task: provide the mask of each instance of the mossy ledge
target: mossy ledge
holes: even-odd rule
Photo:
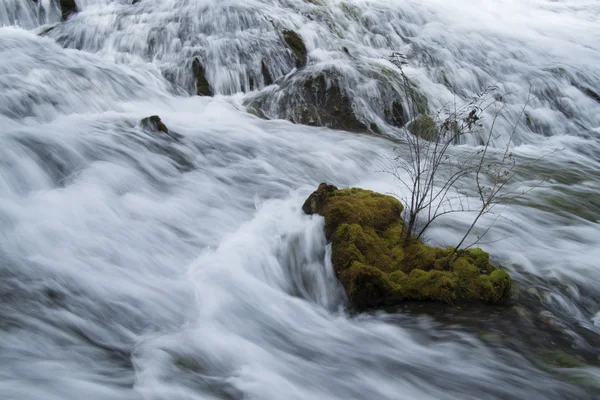
[[[489,254],[479,249],[462,250],[454,252],[452,247],[446,249],[425,245],[417,240],[412,240],[406,247],[402,241],[404,224],[401,216],[403,205],[393,197],[357,188],[339,189],[334,186],[323,183],[312,193],[303,205],[303,211],[307,214],[318,214],[324,216],[326,237],[332,244],[332,260],[336,274],[345,289],[352,307],[358,310],[396,305],[406,300],[424,300],[448,302],[473,301],[497,303],[507,300],[511,292],[511,279],[508,273],[495,267],[489,260]]]

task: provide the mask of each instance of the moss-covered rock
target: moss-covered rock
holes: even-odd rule
[[[438,137],[439,129],[436,123],[429,115],[423,114],[418,117],[412,122],[408,125],[408,129],[412,134],[428,141],[435,141]]]
[[[308,57],[307,58],[308,53],[305,45],[302,39],[295,31],[289,30],[283,30],[283,36],[284,40],[294,55],[295,59],[296,67],[300,68],[304,67],[307,63]]]
[[[414,239],[407,244],[403,242],[404,224],[401,218],[403,207],[399,201],[392,197],[361,189],[338,189],[333,185],[321,184],[317,190],[309,196],[303,206],[305,214],[318,214],[324,216],[326,237],[332,244],[332,260],[336,274],[345,289],[351,303],[357,309],[394,305],[404,300],[428,300],[449,302],[462,301],[478,301],[496,303],[507,299],[511,292],[511,278],[505,271],[498,269],[490,263],[488,254],[480,249],[458,250],[428,246]]]

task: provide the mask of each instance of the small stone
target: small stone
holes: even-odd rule
[[[143,118],[140,122],[140,124],[143,129],[155,132],[161,132],[169,134],[169,131],[165,124],[163,123],[158,115],[154,115],[149,117]]]
[[[529,287],[526,292],[530,295],[538,299],[542,299],[540,298],[542,297],[538,289],[534,287]]]
[[[512,307],[512,310],[515,311],[518,316],[522,318],[528,319],[531,317],[531,313],[528,309],[521,305],[517,305]]]
[[[539,313],[538,316],[539,321],[546,325],[550,326],[550,327],[554,328],[558,327],[557,320],[553,313],[550,313],[552,312],[546,310]]]

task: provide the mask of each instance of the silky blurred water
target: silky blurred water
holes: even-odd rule
[[[263,58],[280,84],[294,68],[294,60],[282,42],[281,29],[294,29],[303,37],[309,52],[309,64],[298,76],[334,69],[353,92],[357,115],[378,120],[388,137],[398,132],[383,123],[376,99],[389,93],[375,81],[381,71],[395,68],[387,59],[394,50],[408,56],[405,71],[427,97],[432,111],[452,102],[466,102],[490,85],[506,94],[493,145],[502,148],[515,128],[512,152],[524,161],[551,154],[518,175],[513,187],[535,189],[506,209],[483,245],[538,301],[538,308],[553,314],[572,351],[598,355],[600,344],[600,104],[590,93],[600,93],[600,32],[597,28],[600,5],[595,1],[499,0],[381,0],[377,1],[207,0],[75,1],[81,11],[62,24],[56,0],[0,0],[0,398],[5,399],[412,399],[595,399],[600,388],[600,371],[594,364],[569,370],[538,362],[528,353],[532,344],[516,337],[489,342],[473,325],[405,312],[350,315],[331,266],[321,218],[302,214],[303,199],[322,181],[402,194],[397,182],[378,172],[397,144],[387,139],[257,118],[246,111],[246,104],[258,95],[280,96],[278,83],[266,88],[260,71]],[[459,214],[442,221],[427,234],[432,244],[453,245],[459,240],[471,217]],[[191,96],[194,86],[190,67],[193,57],[202,58],[216,98]],[[138,120],[157,113],[172,133],[170,137],[142,130]],[[473,134],[458,149],[470,149],[483,139]],[[527,118],[514,122],[526,103]],[[275,100],[271,112],[282,113]],[[250,91],[252,77],[259,90]],[[463,192],[476,194],[467,184]]]

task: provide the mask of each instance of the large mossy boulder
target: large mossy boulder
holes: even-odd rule
[[[318,214],[324,216],[326,237],[332,244],[332,260],[336,274],[344,288],[352,306],[358,310],[396,305],[405,300],[426,300],[447,302],[474,301],[497,303],[509,298],[511,291],[511,278],[505,271],[498,269],[490,263],[488,254],[478,248],[453,252],[452,248],[441,248],[428,246],[414,239],[405,244],[403,239],[404,225],[401,215],[404,206],[393,197],[361,189],[338,189],[333,185],[322,184],[304,203],[303,210],[306,214]]]

